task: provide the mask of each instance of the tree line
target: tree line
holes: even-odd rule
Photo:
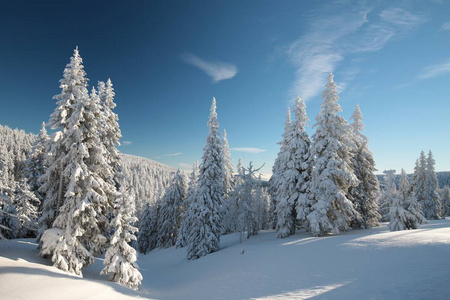
[[[273,173],[267,190],[255,176],[256,171],[251,163],[247,168],[243,168],[241,161],[234,176],[226,132],[220,141],[215,98],[212,103],[208,124],[209,130],[200,165],[195,164],[189,178],[189,185],[183,174],[179,171],[160,200],[147,207],[139,226],[138,249],[145,253],[157,247],[186,246],[188,259],[195,259],[220,249],[220,235],[237,231],[248,238],[262,229],[272,228],[277,230],[277,237],[282,238],[293,234],[298,230],[304,230],[316,236],[338,233],[352,228],[359,229],[379,226],[380,221],[390,221],[390,230],[416,229],[428,219],[439,218],[441,214],[437,181],[431,151],[427,162],[422,157],[414,174],[412,184],[403,174],[400,192],[393,192],[395,184],[389,184],[381,191],[377,177],[374,158],[368,147],[368,138],[361,132],[364,128],[362,111],[358,105],[352,115],[350,125],[339,113],[342,109],[338,103],[339,97],[334,77],[331,73],[322,96],[323,102],[315,124],[316,130],[310,139],[305,129],[308,119],[304,100],[297,96],[293,110],[295,118],[291,120],[291,111],[288,107],[283,137],[278,155],[272,169]],[[450,189],[445,188],[443,194],[447,195]]]

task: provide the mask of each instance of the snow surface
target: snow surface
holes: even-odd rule
[[[380,228],[357,230],[334,236],[316,237],[301,233],[282,239],[276,239],[274,231],[264,231],[239,245],[239,234],[233,234],[222,237],[222,250],[193,261],[187,261],[185,248],[179,249],[172,248],[161,250],[157,249],[139,257],[140,270],[144,277],[139,293],[108,281],[106,276],[98,275],[102,267],[102,261],[98,259],[96,263],[83,271],[84,278],[67,274],[51,266],[51,261],[39,257],[33,240],[0,241],[0,299],[132,299],[141,298],[164,299],[380,299],[446,299],[450,293],[450,220],[436,220],[416,230],[389,232],[385,222]]]

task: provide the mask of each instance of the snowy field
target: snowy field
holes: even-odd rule
[[[106,277],[98,275],[103,264],[99,259],[96,264],[84,270],[84,278],[69,275],[51,266],[50,262],[39,257],[33,240],[0,241],[0,299],[120,299],[141,298],[164,299],[447,299],[450,292],[450,220],[432,221],[418,230],[389,232],[385,224],[376,229],[351,231],[340,235],[317,238],[304,234],[298,234],[282,239],[275,239],[275,232],[263,232],[239,245],[238,235],[222,236],[222,250],[194,261],[187,261],[184,249],[155,250],[138,258],[144,280],[139,293],[108,281]]]

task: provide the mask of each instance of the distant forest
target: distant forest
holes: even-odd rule
[[[439,188],[442,188],[446,186],[450,186],[450,171],[443,171],[441,172],[436,172],[437,178],[438,178]],[[385,175],[377,175],[377,177],[379,181],[381,189],[383,189],[385,184]],[[395,177],[395,181],[397,185],[398,186],[400,178],[400,174],[396,174]],[[408,178],[410,178],[412,175],[413,174],[408,174]]]

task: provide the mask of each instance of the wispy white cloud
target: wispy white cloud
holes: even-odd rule
[[[373,8],[363,7],[350,11],[342,11],[337,4],[331,6],[327,3],[326,7],[312,13],[307,20],[310,27],[306,33],[288,47],[287,54],[290,60],[297,68],[293,85],[289,96],[293,98],[298,94],[307,100],[317,95],[323,90],[328,73],[335,72],[339,63],[353,54],[378,51],[384,47],[394,36],[408,33],[416,26],[426,21],[423,17],[413,14],[403,8],[386,8],[376,15]],[[342,79],[340,86],[341,90],[345,89],[350,81],[360,72],[359,68],[353,66],[353,75],[338,79],[338,83]]]
[[[232,64],[220,62],[216,62],[206,61],[192,54],[188,53],[184,53],[182,57],[185,62],[198,68],[202,70],[212,78],[214,82],[218,82],[222,80],[234,78],[233,77],[237,74],[238,70],[236,66]]]
[[[412,85],[414,81],[410,81],[405,83],[404,83],[396,85],[397,86],[392,87],[393,90],[400,89],[402,89],[408,87]]]
[[[450,30],[450,22],[446,23],[444,23],[441,27],[442,30]]]
[[[311,31],[290,45],[287,53],[290,59],[297,68],[294,84],[291,97],[299,93],[304,99],[308,100],[312,97],[316,96],[323,87],[326,74],[333,71],[338,63],[344,59],[343,51],[337,47],[338,40],[350,34],[366,22],[366,14],[362,14],[353,17],[349,20],[348,16],[341,15],[337,15],[327,20],[319,19],[313,21]],[[335,24],[335,30],[331,30]]]
[[[231,150],[239,152],[250,153],[254,154],[261,153],[267,151],[264,149],[257,148],[245,147],[241,147],[239,148],[231,148]]]
[[[424,80],[440,76],[448,74],[450,74],[450,61],[446,62],[429,66],[423,68],[421,72],[416,77],[409,81],[405,83],[397,85],[398,86],[393,87],[393,89],[402,89],[412,85],[414,83],[418,81]]]
[[[366,33],[362,36],[360,41],[353,44],[348,45],[349,53],[354,53],[373,52],[381,50],[395,34],[395,31],[391,28],[378,25],[372,25],[367,27]]]
[[[349,82],[353,80],[360,72],[360,68],[354,66],[340,72],[340,78],[338,86],[338,89],[341,91],[345,90],[349,84]]]
[[[167,154],[161,155],[167,157],[178,156],[182,154],[183,153],[171,153]]]
[[[425,20],[418,15],[414,15],[408,11],[400,8],[389,8],[384,10],[380,13],[380,16],[381,20],[395,25],[403,27],[404,26],[409,27],[413,27],[423,22]]]
[[[133,143],[130,141],[122,141],[121,144],[124,145],[129,145]]]
[[[420,79],[427,79],[443,75],[450,73],[450,61],[446,63],[433,65],[424,68],[422,73],[417,77]]]

